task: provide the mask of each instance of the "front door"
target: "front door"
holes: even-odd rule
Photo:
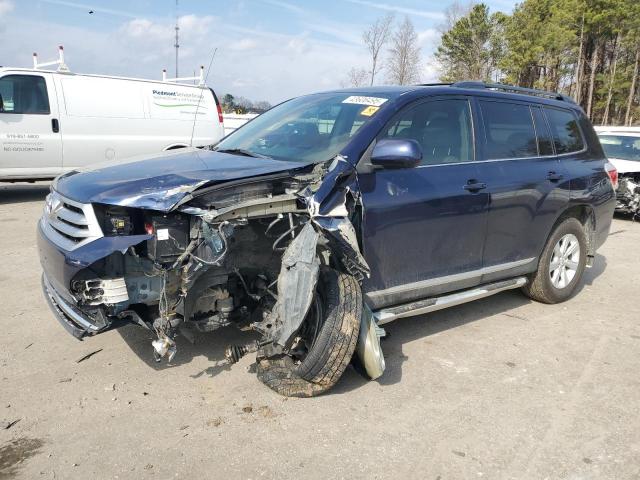
[[[57,98],[51,75],[22,73],[20,74],[8,74],[0,78],[0,175],[33,178],[54,176],[62,172],[62,144],[58,114]]]
[[[373,271],[364,285],[368,300],[373,308],[380,308],[386,305],[402,303],[444,292],[477,285],[481,275],[488,197],[477,180],[478,176],[475,162],[474,130],[470,100],[460,96],[450,96],[440,99],[432,99],[411,105],[400,111],[377,138],[410,138],[419,142],[423,150],[422,164],[414,168],[391,170],[380,169],[358,175],[364,208],[363,221],[363,253]]]

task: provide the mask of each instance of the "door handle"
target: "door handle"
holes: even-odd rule
[[[58,133],[59,131],[59,123],[58,119],[53,118],[51,121],[52,130],[54,133]]]
[[[480,182],[475,181],[477,180],[470,180],[462,187],[466,190],[473,193],[484,189],[488,187],[487,186],[486,183]]]
[[[561,180],[562,180],[563,176],[562,174],[559,174],[553,171],[552,171],[548,173],[547,178],[549,181],[553,182],[557,182]]]

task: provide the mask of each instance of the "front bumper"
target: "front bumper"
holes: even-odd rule
[[[105,331],[120,323],[117,318],[107,316],[101,307],[79,307],[70,290],[73,279],[83,270],[89,268],[96,262],[115,252],[122,252],[132,246],[148,239],[150,235],[142,235],[100,238],[71,251],[64,250],[51,241],[46,235],[42,227],[41,220],[38,224],[37,240],[40,262],[43,270],[42,281],[42,288],[46,301],[57,319],[68,332],[78,339]]]
[[[68,302],[59,295],[51,285],[44,272],[42,278],[42,287],[45,298],[52,312],[63,327],[72,335],[79,340],[88,335],[93,335],[107,328],[108,324],[98,325],[93,319],[76,307]]]

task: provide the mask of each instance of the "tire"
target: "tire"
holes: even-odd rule
[[[582,278],[586,266],[587,252],[587,242],[584,227],[576,218],[567,218],[557,225],[548,240],[539,261],[538,269],[530,278],[528,284],[523,287],[523,292],[532,299],[543,303],[552,304],[563,302],[573,295]],[[562,260],[572,247],[574,238],[578,242],[579,251]],[[567,244],[567,251],[562,255],[558,255]],[[574,273],[570,275],[573,265],[577,264]],[[565,277],[563,282],[561,273],[563,269]],[[553,269],[551,264],[552,260],[557,268]]]
[[[300,364],[296,364],[291,357],[286,356],[276,359],[263,359],[258,362],[257,369],[258,378],[270,388],[281,395],[296,397],[312,397],[326,392],[336,384],[349,364],[355,350],[359,332],[362,310],[362,295],[360,286],[353,276],[328,268],[321,270],[318,289],[322,291],[323,321],[318,334],[309,352]]]

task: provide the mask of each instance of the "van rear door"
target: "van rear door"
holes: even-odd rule
[[[31,179],[52,177],[62,173],[62,147],[56,90],[51,74],[44,74],[25,72],[8,73],[0,78],[0,94],[2,99],[0,111],[0,153],[0,178],[26,178]]]

